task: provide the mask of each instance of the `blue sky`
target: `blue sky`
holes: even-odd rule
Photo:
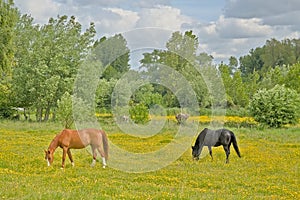
[[[25,0],[15,0],[16,6],[20,9],[23,14],[31,14],[36,23],[42,24],[47,23],[49,17],[54,17],[65,14],[69,16],[74,15],[81,24],[86,28],[91,21],[96,23],[97,37],[110,36],[115,34],[122,33],[127,37],[130,48],[134,47],[133,52],[138,52],[141,54],[143,50],[148,51],[152,48],[163,48],[171,33],[175,31],[181,31],[192,30],[198,37],[200,43],[199,47],[199,51],[203,51],[213,56],[217,64],[222,61],[227,62],[230,56],[239,57],[248,53],[251,48],[255,48],[265,44],[266,40],[273,38],[280,40],[287,38],[300,38],[300,0],[228,0]]]
[[[195,0],[185,0],[187,1],[181,0],[173,0],[175,1],[171,1],[171,5],[181,10],[184,15],[190,16],[200,21],[205,21],[207,22],[216,21],[223,12],[223,10],[225,6],[225,0]]]

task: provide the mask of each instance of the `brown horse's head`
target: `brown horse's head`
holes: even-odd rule
[[[49,150],[45,150],[45,160],[47,161],[47,165],[50,166],[52,164],[54,157],[53,156],[53,152]]]

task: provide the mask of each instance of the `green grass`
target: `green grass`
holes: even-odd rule
[[[62,152],[59,148],[55,154],[55,160],[51,167],[46,166],[43,149],[47,148],[56,133],[62,129],[58,124],[44,123],[0,122],[0,199],[205,199],[300,199],[299,184],[300,128],[272,129],[261,130],[253,129],[232,129],[237,136],[242,158],[238,158],[233,149],[230,158],[230,163],[225,165],[225,155],[221,147],[213,149],[214,158],[213,162],[208,155],[199,161],[191,160],[191,151],[187,150],[181,157],[170,165],[157,171],[144,173],[128,173],[110,168],[102,169],[100,162],[93,168],[89,167],[92,159],[87,150],[72,150],[76,166],[72,168],[68,159],[65,171],[60,169]],[[171,125],[163,130],[161,134],[147,139],[139,139],[123,134],[117,129],[107,125],[103,128],[107,131],[110,140],[126,149],[130,149],[135,152],[143,152],[142,145],[147,144],[150,148],[145,152],[157,149],[166,144],[172,139],[172,133],[176,127]]]

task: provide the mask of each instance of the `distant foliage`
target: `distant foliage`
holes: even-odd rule
[[[264,89],[259,90],[253,97],[249,108],[255,120],[260,123],[268,126],[278,128],[284,125],[289,124],[296,124],[299,117],[299,112],[300,98],[298,93],[294,90],[287,88],[284,86],[277,85],[270,90]]]
[[[132,106],[130,110],[129,109],[130,116],[131,114],[131,119],[136,123],[144,124],[145,123],[149,121],[149,112],[147,107],[143,104],[137,104],[133,106]]]
[[[64,128],[71,128],[72,125],[74,121],[72,113],[72,96],[67,92],[65,92],[60,100],[58,100],[57,105],[58,103],[57,116],[58,120],[63,124]]]

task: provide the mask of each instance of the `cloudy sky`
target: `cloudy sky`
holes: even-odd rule
[[[15,0],[14,2],[23,14],[30,14],[34,18],[36,23],[43,24],[47,23],[49,17],[55,17],[58,15],[74,15],[81,24],[86,27],[92,22],[96,23],[97,37],[110,36],[119,33],[123,33],[128,40],[129,46],[134,52],[137,52],[153,48],[163,48],[171,33],[175,31],[181,31],[192,30],[198,36],[200,44],[199,51],[204,51],[213,56],[217,63],[221,61],[227,62],[230,56],[236,56],[237,58],[248,53],[251,48],[255,48],[264,44],[267,39],[274,38],[280,40],[287,38],[300,38],[300,0],[253,0]]]

